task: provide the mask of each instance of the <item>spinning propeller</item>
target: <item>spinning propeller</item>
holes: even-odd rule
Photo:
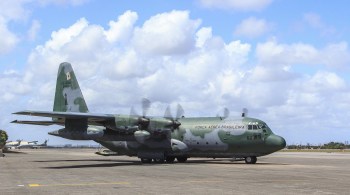
[[[135,111],[134,107],[131,107],[130,114],[130,119],[133,118],[137,120],[136,124],[138,125],[140,130],[148,130],[151,120],[153,122],[157,121],[164,124],[164,127],[171,128],[171,130],[178,128],[181,124],[178,120],[184,115],[184,111],[181,105],[179,104],[178,103],[177,108],[176,117],[174,118],[171,113],[170,106],[166,108],[164,116],[165,120],[154,119],[150,119],[147,115],[148,111],[151,106],[151,101],[145,98],[143,98],[141,102],[142,104],[142,116],[141,116]]]
[[[139,129],[144,130],[146,130],[147,129],[150,122],[150,119],[147,117],[146,116],[149,109],[151,105],[151,103],[149,99],[143,98],[142,101],[142,116],[139,115],[135,110],[133,106],[131,107],[130,114],[130,119],[135,118],[137,118],[137,122],[136,123],[139,127]]]
[[[172,127],[172,130],[177,128],[182,124],[177,120],[179,119],[184,115],[184,111],[181,105],[179,103],[177,106],[176,118],[173,117],[171,113],[170,106],[167,107],[165,111],[164,118],[165,118],[171,121],[171,124],[167,125],[168,126]]]

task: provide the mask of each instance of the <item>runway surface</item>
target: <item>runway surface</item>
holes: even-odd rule
[[[268,156],[258,158],[257,165],[248,165],[243,162],[230,162],[230,159],[204,159],[192,158],[186,163],[162,164],[141,164],[138,158],[119,156],[107,157],[95,155],[96,150],[88,149],[41,149],[35,150],[27,149],[18,154],[10,153],[4,158],[0,158],[0,194],[123,194],[350,194],[350,153],[279,152]]]

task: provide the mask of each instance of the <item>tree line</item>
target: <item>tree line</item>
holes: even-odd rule
[[[339,142],[331,142],[321,145],[314,145],[307,143],[309,144],[303,145],[289,145],[288,144],[287,149],[350,149],[350,144],[347,142],[343,143]]]

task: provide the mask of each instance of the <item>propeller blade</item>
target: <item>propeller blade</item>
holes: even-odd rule
[[[143,98],[142,101],[142,112],[143,110],[142,114],[143,112],[143,117],[145,117],[146,116],[149,109],[151,105],[151,104],[150,100],[149,100],[145,98]]]
[[[130,110],[130,116],[139,116],[135,110],[133,105]]]
[[[177,120],[183,116],[184,116],[184,110],[180,104],[178,104],[177,107],[176,120]]]
[[[164,114],[164,118],[173,120],[173,115],[172,117],[170,106],[168,105],[166,109]]]
[[[229,109],[225,107],[224,110],[224,118],[225,118],[229,117],[230,113]]]

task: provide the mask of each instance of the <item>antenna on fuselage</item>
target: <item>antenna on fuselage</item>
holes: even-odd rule
[[[242,117],[247,117],[248,113],[248,109],[247,108],[243,108],[242,113]]]

